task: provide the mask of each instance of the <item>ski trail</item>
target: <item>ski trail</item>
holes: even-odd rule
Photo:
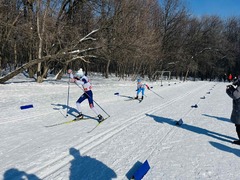
[[[138,122],[146,117],[146,114],[150,114],[165,108],[174,103],[180,101],[188,96],[205,88],[208,84],[203,84],[203,85],[189,91],[184,94],[177,97],[175,97],[168,101],[154,108],[150,108],[146,110],[140,114],[138,113],[127,120],[124,123],[116,125],[112,127],[108,130],[101,133],[97,134],[89,139],[86,139],[82,142],[78,142],[75,146],[75,148],[80,149],[81,149],[81,154],[85,154],[89,151],[103,143],[124,130],[128,127]],[[67,153],[64,154],[59,157],[54,159],[47,162],[41,167],[37,167],[29,170],[30,173],[38,174],[40,178],[45,178],[62,168],[72,160],[72,156],[71,156]],[[163,141],[171,132],[175,128],[172,128],[162,139],[161,141]],[[115,165],[119,162],[116,161],[114,165]],[[153,149],[152,153],[155,150]]]

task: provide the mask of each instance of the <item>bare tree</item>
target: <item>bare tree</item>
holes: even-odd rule
[[[77,49],[77,48],[73,51],[70,49],[67,48],[53,55],[50,55],[39,58],[31,61],[18,68],[5,76],[0,78],[0,83],[3,83],[15,76],[26,69],[34,65],[45,62],[60,61],[63,59],[68,59],[67,62],[68,63],[69,63],[76,60],[76,59],[80,59],[83,61],[88,62],[84,59],[87,57],[89,57],[92,55],[86,55],[86,53],[90,51],[93,51],[97,49],[98,48],[79,49]],[[89,39],[93,40],[93,38],[91,38],[91,35],[97,32],[99,30],[94,30],[84,37],[74,42],[76,43],[75,46],[77,47],[79,44],[89,40]],[[84,54],[85,54],[85,55],[81,55]]]
[[[186,9],[181,3],[181,1],[177,0],[163,0],[161,6],[161,13],[162,11],[161,19],[160,30],[159,28],[162,38],[162,45],[160,50],[163,55],[162,59],[159,62],[159,68],[163,70],[167,68],[168,68],[168,64],[174,62],[181,61],[183,60],[184,50],[183,48],[185,36],[184,36],[188,20],[188,15]]]

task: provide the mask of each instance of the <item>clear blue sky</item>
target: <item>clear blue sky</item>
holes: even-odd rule
[[[182,2],[186,5],[189,10],[194,16],[213,15],[217,15],[221,17],[222,18],[227,18],[233,16],[235,16],[240,17],[240,0],[182,0]]]

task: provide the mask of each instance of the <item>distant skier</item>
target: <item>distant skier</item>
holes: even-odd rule
[[[236,144],[240,145],[240,77],[234,79],[233,84],[227,86],[226,92],[233,100],[233,107],[230,120],[235,124],[236,128],[236,130],[239,140],[233,141],[234,144]]]
[[[104,120],[102,116],[102,115],[99,114],[97,110],[94,106],[93,99],[92,86],[89,81],[89,80],[86,75],[84,75],[82,68],[80,68],[75,75],[74,77],[71,69],[68,70],[68,74],[70,74],[70,78],[71,78],[70,82],[76,83],[80,85],[82,85],[84,92],[79,98],[76,102],[76,106],[78,111],[79,111],[79,115],[75,118],[78,119],[82,119],[83,117],[81,106],[81,103],[86,99],[88,99],[89,105],[90,107],[98,117],[98,122],[102,122]]]
[[[233,78],[232,74],[229,74],[228,79],[229,82],[231,82]]]
[[[226,72],[223,76],[223,81],[226,82],[227,77]]]
[[[141,100],[143,100],[145,93],[144,95],[145,91],[145,87],[147,87],[148,90],[150,90],[149,86],[147,84],[143,84],[141,80],[142,79],[137,79],[137,88],[136,92],[137,90],[137,94],[135,98],[136,99],[138,99],[140,92],[142,96],[141,95]]]

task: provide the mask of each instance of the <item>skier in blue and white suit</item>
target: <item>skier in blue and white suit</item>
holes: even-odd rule
[[[88,99],[89,104],[90,108],[94,111],[96,115],[98,115],[99,120],[98,120],[99,122],[103,121],[103,117],[99,114],[97,110],[94,106],[92,89],[92,86],[87,76],[86,77],[82,69],[82,68],[80,68],[75,75],[74,77],[71,69],[68,70],[68,74],[70,74],[70,78],[71,78],[70,82],[72,82],[76,83],[80,85],[82,85],[84,92],[79,98],[76,102],[76,106],[79,112],[79,115],[75,118],[80,119],[84,118],[83,117],[81,106],[81,103],[86,99]]]
[[[141,96],[142,101],[144,96],[145,90],[145,85],[149,91],[150,90],[149,86],[147,84],[143,84],[141,80],[142,79],[137,79],[137,88],[136,92],[137,90],[137,94],[135,98],[136,99],[138,99],[139,94],[141,93],[142,97]]]

